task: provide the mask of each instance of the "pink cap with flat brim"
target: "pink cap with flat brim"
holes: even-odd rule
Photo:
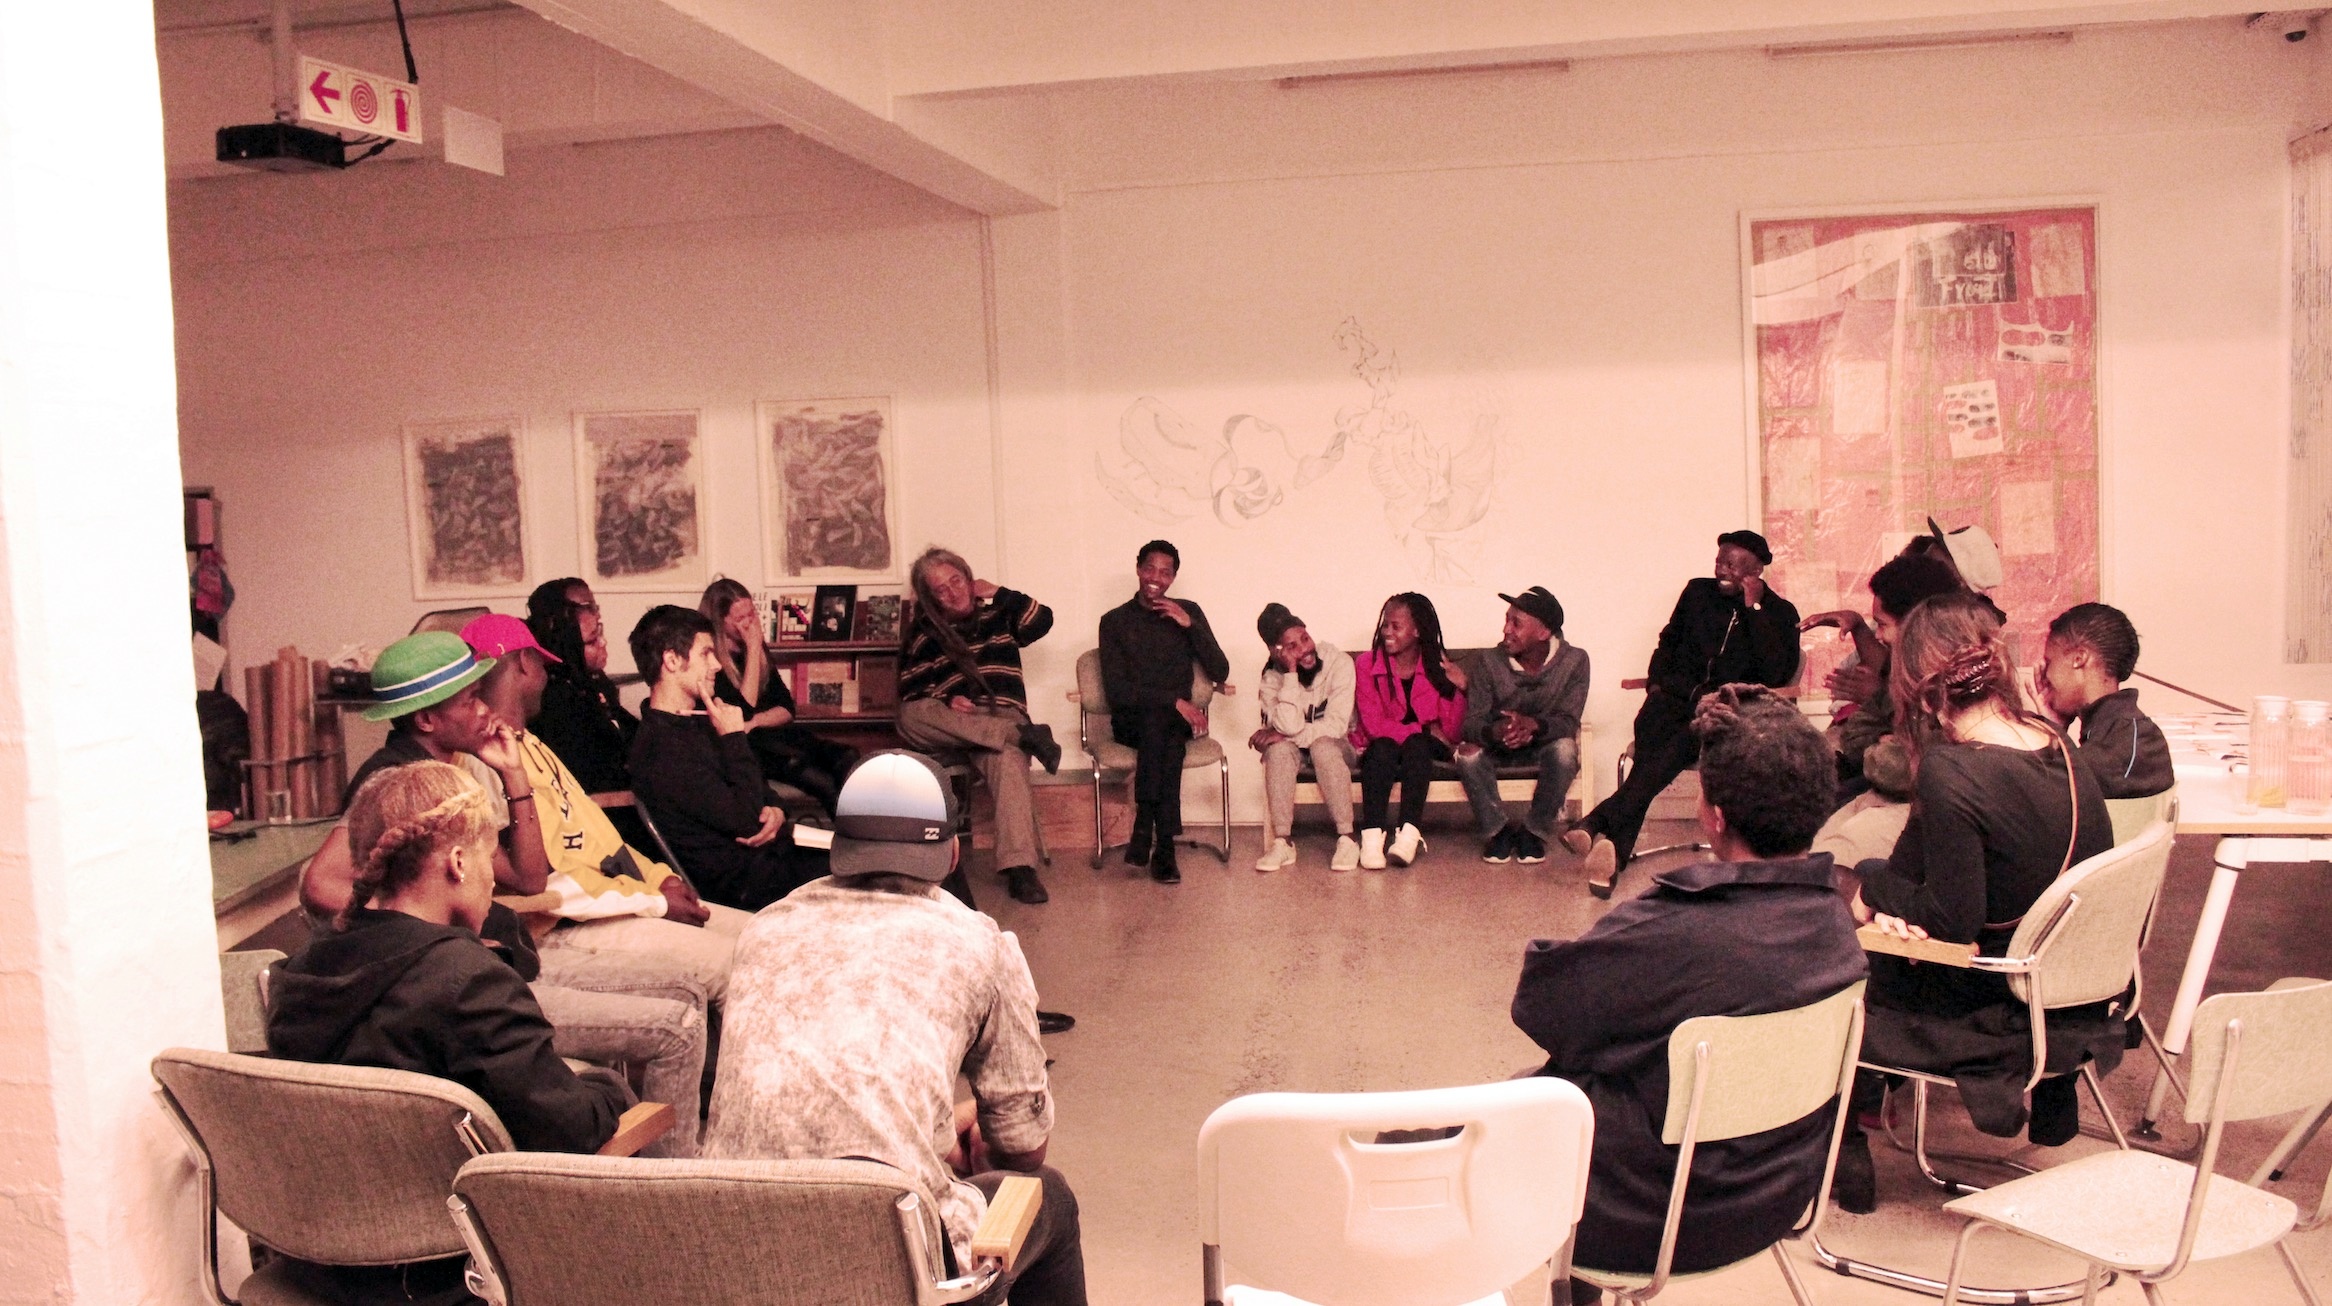
[[[500,614],[489,613],[475,618],[461,628],[460,637],[481,657],[505,657],[521,649],[533,649],[550,663],[559,663],[563,661],[541,645],[525,622],[516,617]]]

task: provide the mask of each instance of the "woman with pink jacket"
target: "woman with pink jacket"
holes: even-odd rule
[[[1448,760],[1465,718],[1466,671],[1445,656],[1440,623],[1431,601],[1421,594],[1405,592],[1388,599],[1382,608],[1371,648],[1355,658],[1355,723],[1349,737],[1360,758],[1363,806],[1360,866],[1366,870],[1408,866],[1426,845],[1418,826],[1436,762]],[[1402,791],[1399,825],[1388,823],[1389,799],[1397,779]]]

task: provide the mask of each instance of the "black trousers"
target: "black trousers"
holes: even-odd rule
[[[807,794],[831,815],[842,783],[860,755],[858,750],[821,736],[797,723],[751,730],[747,738],[765,777],[791,786]]]
[[[1435,763],[1450,756],[1446,747],[1423,730],[1400,742],[1381,737],[1371,740],[1359,759],[1362,783],[1362,829],[1392,829],[1396,824],[1388,820],[1389,796],[1397,779],[1401,787],[1400,824],[1420,824]]]
[[[1182,833],[1181,798],[1183,763],[1194,732],[1175,704],[1113,708],[1110,716],[1114,741],[1137,750],[1134,790],[1137,807],[1152,807],[1155,813],[1155,835],[1164,841]]]
[[[1693,704],[1656,691],[1649,692],[1634,721],[1634,763],[1625,781],[1586,817],[1581,826],[1612,841],[1622,866],[1628,861],[1650,806],[1659,794],[1698,759],[1699,743],[1689,728]]]
[[[1003,1306],[1009,1293],[1010,1306],[1086,1306],[1087,1300],[1079,1215],[1075,1195],[1059,1172],[1047,1166],[1035,1172],[1044,1189],[1039,1211],[1022,1247],[1018,1262],[1008,1281],[977,1300],[980,1306]],[[992,1200],[1009,1173],[992,1171],[972,1176],[968,1180]]]

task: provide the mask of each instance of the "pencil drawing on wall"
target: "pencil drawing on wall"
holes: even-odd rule
[[[578,413],[576,420],[578,519],[581,524],[584,571],[593,587],[615,590],[691,590],[706,583],[704,463],[696,411]]]
[[[423,600],[503,595],[523,592],[527,575],[521,467],[522,421],[516,416],[412,423],[404,428],[403,446],[415,598]]]
[[[886,396],[764,402],[757,405],[768,567],[775,576],[880,580],[897,578],[898,498],[895,447],[891,431],[890,402]]]

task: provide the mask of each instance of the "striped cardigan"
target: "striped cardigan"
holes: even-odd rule
[[[921,614],[905,634],[899,657],[898,693],[902,703],[922,698],[945,700],[960,695],[978,702],[987,701],[1026,712],[1028,707],[1019,649],[1047,635],[1054,621],[1050,609],[1023,593],[999,587],[992,598],[976,607],[972,615],[956,626],[968,645],[986,683],[985,694],[950,660]]]

